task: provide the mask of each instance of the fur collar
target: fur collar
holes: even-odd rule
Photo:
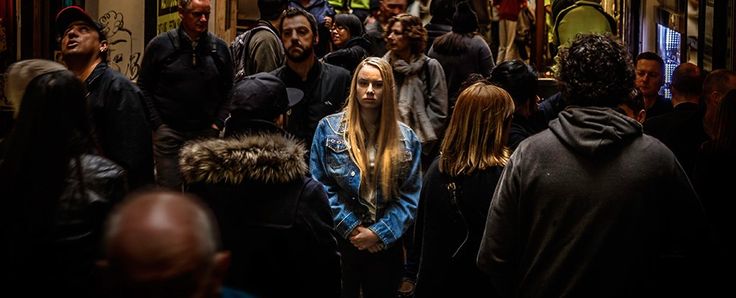
[[[180,156],[180,166],[184,180],[188,183],[204,182],[211,183],[238,184],[249,180],[261,183],[284,183],[293,181],[307,174],[308,168],[305,160],[306,150],[303,144],[292,137],[274,133],[263,133],[265,134],[244,135],[223,139],[211,139],[188,144],[182,150]]]

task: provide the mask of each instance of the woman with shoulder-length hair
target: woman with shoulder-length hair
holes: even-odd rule
[[[93,274],[97,258],[102,225],[108,211],[116,201],[121,200],[127,188],[124,170],[113,162],[93,153],[96,147],[91,133],[83,83],[62,65],[48,60],[34,59],[17,62],[10,66],[6,74],[5,91],[15,110],[15,123],[8,137],[3,140],[0,152],[0,191],[4,200],[0,218],[0,234],[5,242],[0,249],[2,270],[9,275],[8,285],[22,291],[33,288],[35,294],[42,293],[78,297],[91,297],[93,293]]]
[[[424,146],[424,156],[423,165],[428,165],[436,154],[435,146],[438,141],[442,139],[444,126],[448,111],[448,94],[444,70],[438,61],[425,55],[424,51],[427,41],[427,32],[418,17],[403,13],[391,18],[388,23],[388,29],[386,33],[387,46],[389,50],[383,58],[387,60],[391,66],[396,79],[399,119],[414,130]]]
[[[356,68],[346,106],[342,112],[325,117],[319,123],[311,146],[310,165],[312,176],[323,184],[332,208],[336,232],[341,236],[338,241],[342,260],[343,297],[360,297],[362,292],[362,297],[393,297],[401,279],[403,255],[400,239],[414,220],[421,184],[420,156],[421,144],[412,130],[398,120],[394,88],[394,80],[390,65],[382,58],[372,57],[364,60]]]
[[[476,267],[475,262],[485,225],[486,217],[494,190],[503,169],[509,159],[510,152],[506,145],[514,108],[513,100],[507,92],[486,82],[477,82],[461,92],[441,146],[441,154],[431,165],[424,179],[417,222],[416,243],[421,243],[421,255],[415,297],[496,297],[488,276]]]

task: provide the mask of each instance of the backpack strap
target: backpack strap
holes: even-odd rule
[[[231,44],[230,48],[231,56],[235,64],[233,69],[234,75],[234,83],[245,77],[245,73],[248,66],[248,62],[250,50],[249,49],[250,43],[253,36],[257,31],[266,29],[278,38],[278,34],[269,26],[259,23],[259,24],[238,36]]]
[[[208,41],[210,44],[210,56],[212,56],[220,76],[231,75],[224,73],[225,69],[225,62],[223,58],[219,53],[217,49],[217,37],[212,33],[208,31]]]
[[[209,42],[210,48],[206,53],[206,54],[211,56],[220,75],[226,75],[223,73],[225,64],[224,60],[218,52],[217,48],[216,39],[217,38],[212,32],[207,32],[207,42]],[[167,54],[161,61],[164,61],[165,65],[170,59],[175,59],[178,54],[180,54],[181,48],[181,43],[179,33],[178,34],[179,29],[174,29],[166,32],[166,34],[173,47],[173,51]],[[197,51],[194,48],[193,51]]]
[[[459,181],[453,177],[447,175],[449,181],[446,186],[448,191],[450,194],[450,203],[452,211],[450,212],[455,212],[460,218],[464,226],[466,232],[463,240],[459,246],[455,250],[452,255],[452,259],[458,256],[462,249],[468,241],[470,236],[469,225],[459,205],[458,201],[461,197],[462,191]]]
[[[171,30],[167,31],[167,35],[175,51],[178,51],[180,48],[180,44],[178,32],[178,29],[174,29],[176,30]]]

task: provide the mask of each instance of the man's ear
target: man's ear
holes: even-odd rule
[[[229,251],[222,251],[217,253],[213,257],[213,261],[214,267],[212,273],[212,281],[217,290],[223,283],[231,262],[231,255]]]
[[[646,119],[646,109],[641,109],[636,116],[636,118],[635,120],[640,123],[643,124]]]
[[[100,41],[100,47],[99,52],[102,53],[108,51],[109,47],[107,40],[104,40]]]
[[[316,32],[314,34],[314,45],[317,45],[319,42],[319,34],[320,33]]]
[[[274,124],[280,128],[285,128],[287,116],[286,117],[286,113],[283,113],[279,115],[273,120]]]

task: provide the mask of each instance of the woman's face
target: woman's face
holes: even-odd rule
[[[358,72],[356,85],[357,93],[357,97],[361,110],[370,109],[380,109],[382,102],[383,80],[379,69],[374,66],[366,64]]]
[[[407,38],[405,35],[403,26],[401,22],[398,21],[393,23],[389,29],[388,33],[387,38],[388,49],[394,52],[402,52],[407,51],[409,47],[409,43]]]
[[[339,48],[343,47],[351,37],[351,34],[347,28],[343,26],[339,25],[334,25],[330,31],[331,33],[331,40],[334,46],[338,47]]]

